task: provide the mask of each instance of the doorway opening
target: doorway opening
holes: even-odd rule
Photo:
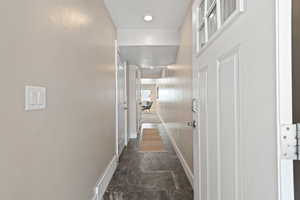
[[[160,122],[157,116],[157,105],[157,87],[156,80],[154,79],[149,83],[144,83],[142,78],[141,83],[141,107],[139,108],[141,111],[141,123],[158,123]]]

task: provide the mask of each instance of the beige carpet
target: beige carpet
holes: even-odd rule
[[[163,144],[161,136],[159,134],[158,129],[152,128],[144,128],[143,130],[142,137],[139,148],[140,153],[141,152],[166,152]]]

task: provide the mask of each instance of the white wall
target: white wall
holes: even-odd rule
[[[157,85],[159,88],[159,99],[157,102],[157,111],[162,118],[171,135],[175,141],[191,171],[193,171],[193,132],[191,128],[187,126],[187,122],[192,120],[192,113],[191,109],[192,99],[192,23],[191,8],[186,17],[181,30],[181,40],[177,57],[176,64],[167,67],[165,77],[157,80]]]
[[[10,0],[1,2],[0,11],[1,34],[0,41],[0,89],[1,93],[0,120],[0,200],[90,200],[93,194],[93,190],[98,178],[102,175],[115,153],[115,85],[114,42],[116,38],[116,30],[106,10],[102,0],[78,0],[74,1],[66,0]],[[24,111],[24,85],[39,85],[47,88],[47,106],[46,110],[28,112]]]

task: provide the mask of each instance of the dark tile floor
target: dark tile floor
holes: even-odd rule
[[[160,133],[167,152],[155,153],[148,152],[146,153],[142,153],[138,151],[138,143],[139,139],[131,140],[121,156],[119,165],[109,185],[104,197],[104,200],[193,200],[193,190],[178,159],[170,141],[164,130],[160,124],[153,124],[152,126],[159,128]]]

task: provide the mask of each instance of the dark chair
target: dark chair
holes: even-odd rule
[[[147,101],[145,106],[144,104],[142,107],[142,111],[150,111],[151,107],[152,107],[153,103],[152,101]]]

